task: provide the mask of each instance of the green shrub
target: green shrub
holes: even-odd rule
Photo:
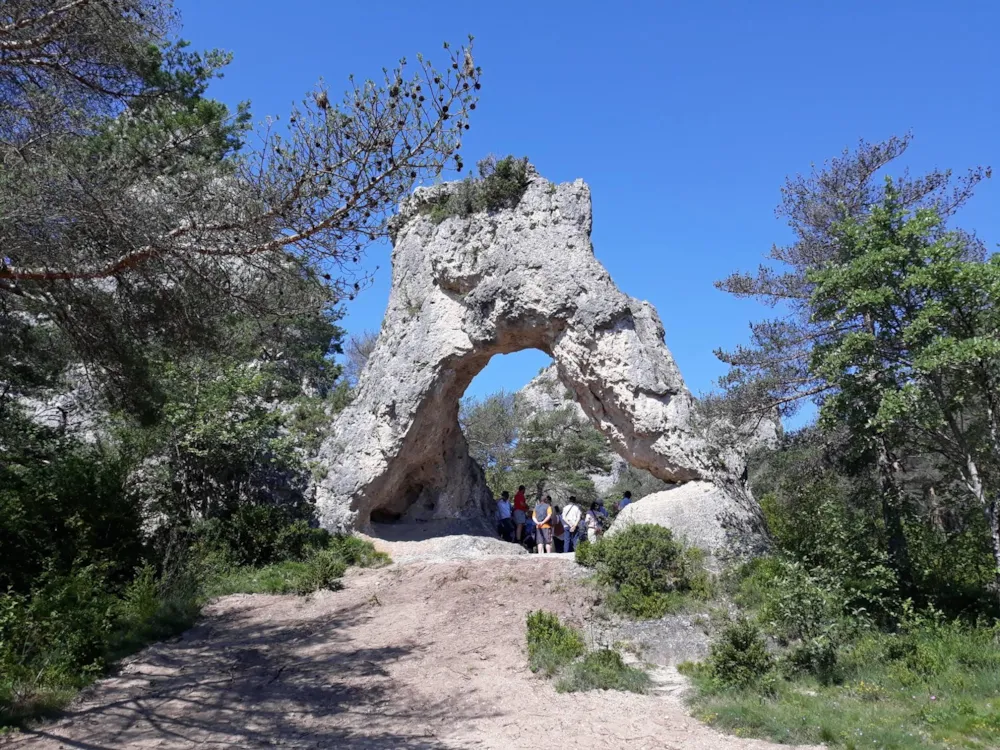
[[[529,666],[533,672],[541,672],[548,676],[554,675],[585,652],[585,645],[581,634],[575,629],[560,623],[558,617],[548,612],[538,611],[527,614],[527,643]]]
[[[340,586],[340,579],[347,570],[348,564],[336,550],[321,550],[309,557],[305,562],[305,568],[297,583],[294,593],[304,595],[323,590],[337,590]]]
[[[31,422],[5,408],[0,411],[0,444],[3,458],[0,462],[0,591],[12,590],[26,595],[38,583],[40,576],[65,574],[76,567],[100,565],[106,577],[117,583],[125,583],[144,557],[140,532],[142,521],[139,505],[125,494],[125,479],[129,469],[128,461],[114,451],[60,436]]]
[[[365,567],[381,567],[392,562],[387,554],[377,551],[371,542],[352,535],[336,535],[331,538],[330,545],[348,566]]]
[[[154,640],[172,635],[190,625],[197,612],[197,601],[181,592],[164,592],[150,567],[142,568],[120,595],[114,594],[104,568],[90,564],[65,574],[45,574],[30,595],[12,594],[0,595],[0,726],[16,723],[55,711],[79,689],[101,674],[114,660]]]
[[[582,566],[592,568],[596,567],[597,559],[594,553],[598,546],[590,543],[588,540],[583,540],[577,546],[574,553],[576,563]]]
[[[331,543],[332,537],[325,529],[311,528],[305,520],[290,521],[288,510],[277,506],[260,504],[247,504],[237,507],[228,515],[203,521],[196,525],[195,530],[199,540],[206,550],[220,554],[235,565],[258,567],[289,560],[303,560],[315,551],[327,548]]]
[[[587,654],[582,660],[572,663],[566,672],[556,685],[557,692],[578,692],[592,690],[619,690],[637,693],[647,693],[652,683],[648,674],[640,669],[626,665],[618,651],[602,649]]]
[[[772,688],[775,665],[775,659],[768,650],[763,636],[757,627],[745,617],[741,617],[724,628],[712,644],[709,657],[707,661],[708,672],[715,683],[721,687],[749,690],[758,690],[764,692]]]
[[[660,617],[684,603],[686,596],[706,597],[711,591],[710,580],[703,566],[703,553],[693,548],[686,548],[674,539],[670,529],[654,524],[635,524],[612,536],[604,537],[594,544],[582,545],[576,554],[577,562],[595,569],[601,582],[612,587],[613,591],[607,601],[613,610],[639,618],[651,618]]]
[[[494,157],[488,157],[477,163],[479,178],[468,177],[449,194],[436,203],[431,204],[426,208],[433,223],[439,223],[452,216],[465,217],[481,211],[491,212],[507,208],[513,208],[518,204],[529,184],[527,173],[527,158],[518,159],[511,155],[498,160]]]

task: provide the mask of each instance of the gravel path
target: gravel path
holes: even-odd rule
[[[683,749],[778,748],[770,743],[723,736],[688,717],[679,696],[684,681],[673,670],[660,668],[653,673],[660,689],[647,697],[615,692],[560,694],[525,667],[524,620],[526,612],[543,607],[581,626],[592,605],[593,590],[581,582],[582,570],[564,557],[504,556],[493,558],[414,563],[348,574],[344,590],[305,597],[231,595],[208,606],[203,622],[174,641],[158,644],[137,655],[117,676],[101,681],[82,695],[62,720],[0,741],[0,745],[11,750],[138,748],[411,748],[425,750],[470,748]]]

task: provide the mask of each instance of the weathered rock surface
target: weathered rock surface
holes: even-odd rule
[[[763,537],[756,505],[748,493],[741,493],[732,489],[725,490],[710,482],[695,481],[649,495],[627,506],[618,515],[607,534],[612,535],[633,524],[648,523],[660,525],[671,529],[676,537],[707,552],[713,558],[712,563],[727,559],[750,557],[763,551]]]
[[[532,171],[529,187],[516,209],[447,219],[436,225],[427,215],[428,206],[453,187],[447,184],[417,191],[403,206],[393,225],[392,291],[378,341],[361,377],[356,400],[338,416],[320,454],[326,473],[318,488],[317,503],[322,524],[329,529],[365,528],[372,522],[400,519],[480,518],[493,507],[481,470],[471,458],[457,421],[458,402],[471,380],[494,355],[536,347],[552,356],[560,380],[619,454],[631,463],[671,483],[705,479],[727,482],[742,469],[725,465],[691,426],[692,398],[664,341],[664,329],[651,304],[624,295],[594,256],[590,236],[592,218],[589,188],[581,181],[555,186]]]

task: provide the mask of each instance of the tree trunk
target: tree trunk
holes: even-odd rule
[[[902,592],[906,595],[912,593],[914,584],[907,542],[904,530],[902,512],[902,495],[895,474],[895,462],[884,439],[880,437],[877,442],[876,457],[882,513],[887,535],[889,560],[891,566],[897,575]]]
[[[994,593],[1000,602],[1000,511],[995,491],[991,500],[987,496],[987,492],[977,465],[971,455],[967,455],[965,476],[967,485],[970,491],[975,497],[983,509],[990,536],[992,553],[994,558]]]
[[[991,544],[994,560],[994,593],[1000,603],[1000,510],[997,499],[994,499],[986,505],[984,509],[989,529]]]

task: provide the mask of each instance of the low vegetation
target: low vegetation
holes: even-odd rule
[[[75,565],[63,574],[52,568],[35,579],[27,593],[20,594],[11,589],[0,597],[0,727],[17,724],[56,711],[82,687],[103,674],[117,660],[151,642],[171,636],[191,626],[208,598],[233,593],[307,594],[339,587],[339,580],[349,566],[376,566],[388,563],[386,555],[376,552],[370,543],[354,537],[339,537],[297,523],[273,526],[271,509],[257,508],[241,514],[242,521],[225,526],[229,533],[219,534],[220,525],[208,522],[194,526],[191,541],[180,558],[161,567],[145,562],[130,579],[117,580],[113,566],[103,561]],[[270,554],[247,561],[251,539],[259,539]]]
[[[478,177],[469,176],[439,201],[428,204],[425,209],[433,222],[439,223],[450,217],[466,217],[478,212],[494,212],[502,209],[517,207],[528,186],[527,159],[508,156],[502,158],[486,157],[477,163]]]
[[[581,659],[570,664],[555,685],[558,692],[579,692],[598,689],[603,690],[617,690],[643,694],[649,691],[651,684],[650,676],[641,669],[626,665],[620,653],[610,649],[600,649],[587,654]]]
[[[922,748],[991,748],[1000,730],[1000,647],[997,628],[913,615],[894,632],[867,631],[843,637],[834,644],[820,644],[821,659],[803,658],[803,648],[779,649],[773,656],[764,646],[762,630],[745,620],[725,628],[705,665],[686,666],[700,692],[692,701],[698,717],[720,727],[744,735],[767,737],[787,743],[828,743],[837,747]]]
[[[740,565],[723,577],[720,593],[743,613],[716,632],[710,654],[704,663],[683,665],[698,689],[691,701],[698,717],[728,731],[793,743],[827,743],[836,747],[937,748],[990,747],[1000,726],[1000,672],[1000,629],[989,587],[992,577],[989,546],[967,528],[957,527],[949,533],[929,531],[914,520],[905,527],[914,569],[920,572],[907,596],[885,548],[884,526],[877,506],[866,505],[856,483],[815,462],[817,431],[808,431],[793,437],[783,449],[764,458],[758,486],[767,490],[762,503],[776,543],[775,554]],[[975,514],[967,522],[977,529]]]
[[[554,675],[574,660],[584,654],[586,650],[582,635],[572,627],[563,625],[555,615],[540,610],[527,615],[527,645],[529,665],[533,672],[540,672],[549,677]]]
[[[610,689],[644,693],[649,689],[650,679],[643,670],[626,665],[618,651],[604,649],[588,652],[582,635],[575,629],[561,623],[556,615],[542,611],[528,613],[526,634],[529,665],[533,672],[557,678],[556,689],[561,692],[577,692],[600,689],[605,691]]]
[[[703,553],[696,548],[685,546],[674,539],[670,530],[656,524],[633,524],[612,536],[603,537],[593,544],[585,542],[576,549],[576,562],[596,571],[598,581],[611,590],[606,602],[613,611],[629,616],[643,619],[656,618],[681,608],[693,600],[703,600],[710,595],[712,588],[711,578],[702,565]]]

